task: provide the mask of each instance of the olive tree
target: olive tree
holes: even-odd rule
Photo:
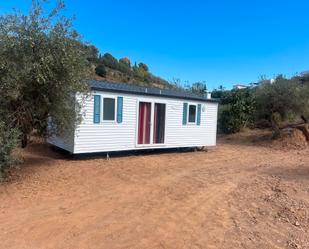
[[[34,129],[41,135],[48,135],[68,129],[72,129],[72,125],[76,124],[80,118],[79,113],[80,104],[76,101],[74,93],[78,92],[85,93],[89,90],[86,81],[90,72],[90,67],[87,58],[87,52],[79,34],[72,28],[72,19],[60,15],[65,3],[59,1],[54,9],[49,13],[45,13],[43,6],[45,1],[33,0],[29,13],[25,15],[16,11],[11,14],[0,16],[0,119],[10,126],[17,128],[22,135],[23,146],[27,145],[27,138]],[[47,129],[48,120],[52,120],[51,129]]]
[[[288,122],[293,122],[297,119],[304,118],[308,115],[309,105],[308,98],[309,100],[309,93],[308,86],[300,82],[297,78],[287,79],[280,74],[273,83],[267,82],[263,84],[255,91],[257,120],[265,120],[269,122],[275,132],[279,131],[281,124]]]

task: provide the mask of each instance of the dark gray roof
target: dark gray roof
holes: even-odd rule
[[[158,88],[146,87],[138,86],[130,84],[120,83],[114,83],[106,81],[102,81],[93,80],[89,81],[89,85],[92,90],[104,91],[113,92],[128,93],[142,95],[147,95],[165,97],[183,99],[202,101],[209,102],[218,102],[218,100],[216,99],[208,99],[205,97],[200,96],[190,92],[175,90],[162,89]]]

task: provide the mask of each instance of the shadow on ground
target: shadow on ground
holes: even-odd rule
[[[176,148],[172,149],[155,149],[135,150],[126,151],[112,152],[108,152],[88,153],[80,154],[68,155],[68,153],[63,151],[60,153],[64,153],[66,154],[71,158],[75,160],[82,160],[103,159],[116,158],[125,157],[136,156],[157,155],[167,154],[180,153],[187,153],[194,152],[197,150],[194,148]]]
[[[257,147],[257,146],[261,147],[265,147],[270,146],[272,139],[272,132],[269,130],[249,130],[249,131],[242,133],[233,134],[227,135],[220,134],[218,137],[219,144],[225,144],[241,146],[253,146]]]

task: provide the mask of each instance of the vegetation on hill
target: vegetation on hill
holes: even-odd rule
[[[155,76],[149,71],[149,67],[144,63],[136,63],[132,64],[129,58],[125,57],[118,60],[112,55],[110,53],[100,54],[98,49],[94,45],[84,47],[88,53],[88,60],[92,63],[94,70],[95,75],[93,75],[94,78],[100,80],[105,80],[117,82],[129,83],[146,86],[150,86],[162,88],[166,88],[170,89],[175,88],[175,85],[170,83],[162,78]]]
[[[173,89],[181,91],[187,91],[192,92],[199,95],[205,95],[207,88],[205,82],[196,82],[192,84],[183,84],[180,80],[168,81],[152,74],[149,69],[148,65],[142,62],[132,64],[129,58],[125,57],[121,58],[118,60],[112,55],[110,53],[100,54],[98,49],[95,46],[92,45],[84,47],[87,52],[87,57],[89,62],[91,62],[94,69],[93,72],[93,78],[100,80],[109,80],[107,81],[126,83],[144,86],[155,87],[166,89]]]
[[[289,79],[284,77],[283,75],[278,75],[274,82],[264,79],[260,81],[257,87],[238,90],[234,89],[230,91],[227,91],[222,88],[214,91],[212,96],[221,98],[221,104],[219,110],[219,121],[218,125],[221,132],[228,133],[234,133],[239,131],[244,128],[261,127],[271,127],[275,133],[279,133],[281,128],[297,123],[302,122],[308,123],[309,117],[309,79],[308,75],[296,76]]]

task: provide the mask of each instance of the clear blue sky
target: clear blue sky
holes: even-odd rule
[[[127,56],[133,61],[142,61],[149,65],[151,72],[166,79],[178,78],[184,81],[205,81],[210,89],[222,84],[227,87],[231,87],[234,83],[249,83],[257,80],[260,75],[266,75],[270,77],[280,73],[290,76],[297,72],[309,70],[309,20],[308,16],[309,0],[261,0],[251,1],[247,0],[177,1],[160,0],[152,1],[141,1],[133,0],[129,1],[79,0],[66,0],[67,15],[76,15],[75,27],[84,37],[84,39],[96,45],[102,53],[109,51],[117,58]],[[31,0],[7,0],[0,3],[0,13],[7,13],[14,7],[24,12],[28,10]],[[51,4],[56,1],[50,0]]]

